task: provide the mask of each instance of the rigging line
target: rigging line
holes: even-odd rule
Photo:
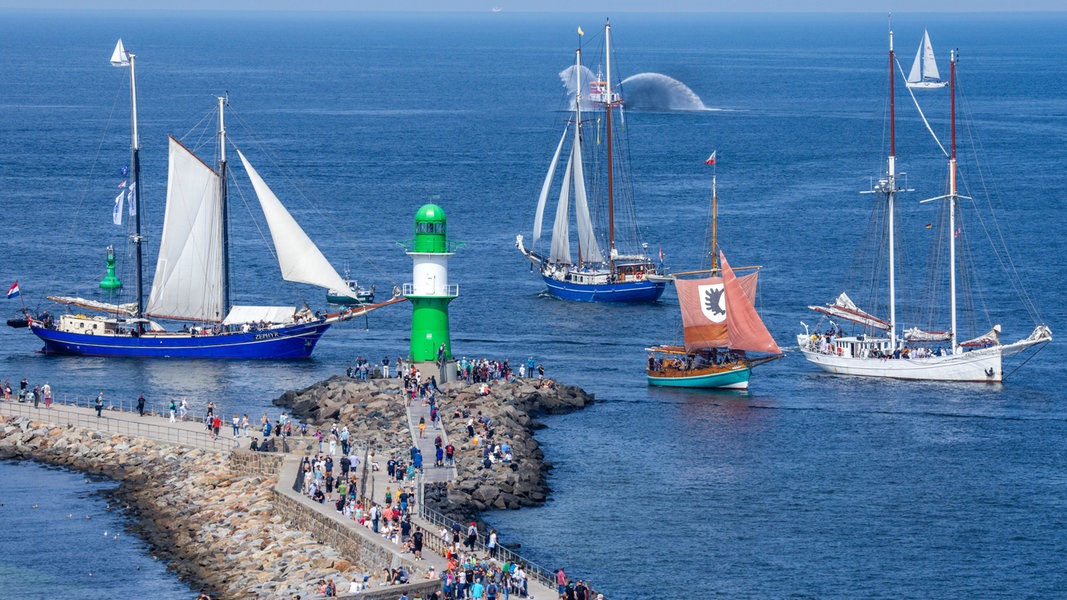
[[[187,129],[185,133],[177,138],[195,154],[209,142],[203,141],[206,139],[213,140],[217,134],[217,129],[213,124],[218,122],[218,107],[216,102],[211,110],[207,113],[196,123]],[[195,143],[186,143],[184,140],[194,133],[198,135]],[[215,149],[215,156],[218,157],[218,149]],[[206,123],[212,123],[208,126]]]
[[[1022,277],[1015,265],[1004,233],[993,209],[993,199],[1002,197],[997,187],[996,179],[992,180],[993,192],[989,192],[984,170],[976,154],[974,160],[982,187],[983,193],[990,211],[994,229],[1000,242],[1000,246],[994,248],[1002,267],[1009,276],[1009,280],[1013,288],[1025,305],[1028,313],[1038,323],[1044,322],[1037,308],[1036,304],[1023,284]],[[981,140],[974,133],[971,122],[967,120],[966,127],[967,134],[973,148],[977,148],[985,154],[981,144]],[[965,100],[960,88],[960,99],[962,104]]]
[[[996,187],[996,180],[991,180],[993,189],[991,193],[985,171],[980,163],[977,151],[973,159],[978,175],[983,197],[990,213],[991,229],[981,217],[981,213],[976,210],[976,214],[993,249],[994,253],[1012,288],[1024,305],[1030,317],[1039,323],[1043,321],[1035,303],[1023,283],[1022,277],[1015,264],[1004,232],[993,208],[993,198],[1002,197]],[[980,139],[975,134],[969,120],[965,122],[967,135],[972,148],[977,148],[984,155]],[[995,232],[999,244],[995,243],[990,231]],[[965,101],[961,94],[961,103]]]
[[[129,89],[123,85],[119,85],[116,90],[114,99],[104,127],[104,132],[101,136],[97,147],[90,165],[90,170],[84,181],[81,194],[78,199],[78,203],[71,215],[70,225],[68,227],[67,231],[74,231],[80,220],[79,215],[82,206],[88,201],[96,168],[99,162],[103,147],[107,139],[118,103],[122,92]]]
[[[1021,368],[1027,363],[1035,357],[1042,351],[1046,348],[1048,344],[1040,344],[1040,346],[1027,358],[1010,372],[1007,374],[1002,376],[1002,381],[1005,380]]]
[[[273,154],[267,150],[265,145],[245,119],[236,110],[231,107],[229,113],[244,129],[275,168],[279,169],[288,184],[295,190],[297,195],[322,219],[327,223],[329,228],[337,235],[337,239],[348,239],[354,237],[343,233],[337,225],[338,220],[321,209],[316,199],[311,197],[304,191],[303,186],[298,185],[292,175],[294,170],[286,164],[280,164]],[[380,276],[389,281],[395,288],[398,284],[397,280],[385,272],[380,265],[359,249],[355,242],[351,242],[351,249]]]
[[[919,114],[922,119],[924,124],[946,158],[950,157],[950,155],[946,150],[933,130],[921,108],[914,93],[910,87],[905,86],[915,105]],[[898,60],[896,62],[898,69],[905,80],[907,79]]]

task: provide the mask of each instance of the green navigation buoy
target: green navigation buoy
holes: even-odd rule
[[[122,283],[115,274],[115,256],[113,246],[109,245],[107,249],[106,268],[106,274],[99,285],[101,289],[112,290],[117,289],[122,287]]]
[[[416,363],[435,363],[439,370],[438,381],[443,382],[455,378],[448,375],[455,370],[445,368],[452,360],[448,313],[448,304],[458,296],[458,285],[448,285],[447,263],[458,244],[448,241],[446,216],[442,208],[434,204],[426,204],[416,212],[414,238],[406,244],[413,261],[413,283],[404,285],[404,295],[413,305],[409,359]]]

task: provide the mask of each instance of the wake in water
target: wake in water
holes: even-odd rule
[[[683,83],[671,77],[657,73],[640,73],[627,78],[620,83],[624,107],[628,109],[656,111],[689,111],[710,110],[696,93]],[[589,82],[596,80],[596,75],[588,68],[582,65],[580,75],[582,88],[585,93],[583,97],[582,110],[588,110],[592,108],[588,98]],[[575,91],[574,65],[558,73],[570,97],[573,98]]]

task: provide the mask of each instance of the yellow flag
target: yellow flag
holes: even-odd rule
[[[584,32],[580,26],[578,28],[578,33],[580,36],[584,36]]]

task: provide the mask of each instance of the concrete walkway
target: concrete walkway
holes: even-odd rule
[[[170,443],[216,451],[228,451],[237,446],[249,443],[248,438],[233,438],[231,423],[224,423],[217,440],[207,432],[204,423],[191,420],[170,422],[168,418],[146,413],[143,417],[134,412],[110,410],[105,406],[98,418],[95,409],[54,403],[47,409],[42,401],[36,409],[31,401],[22,403],[12,400],[0,402],[0,413],[12,416],[23,416],[52,423],[59,426],[73,425],[80,428],[115,434],[133,435],[166,443]]]

